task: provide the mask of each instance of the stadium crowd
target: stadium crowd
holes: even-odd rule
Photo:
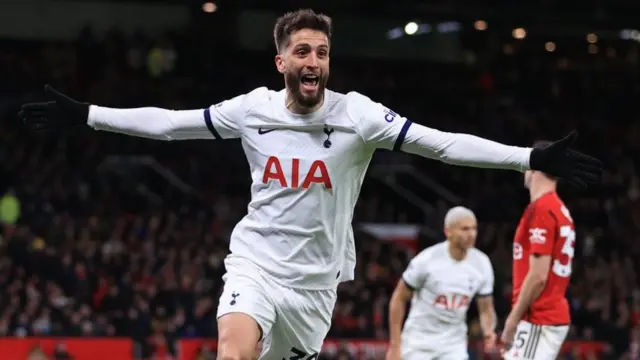
[[[215,314],[229,232],[246,210],[249,180],[241,149],[236,142],[206,142],[162,143],[82,130],[59,137],[36,137],[25,132],[15,117],[19,103],[39,98],[43,83],[49,83],[82,100],[119,107],[154,105],[170,108],[202,107],[262,85],[279,88],[282,80],[274,73],[271,54],[248,54],[222,45],[201,48],[189,34],[174,33],[157,40],[139,34],[129,39],[115,32],[98,41],[86,30],[75,43],[3,42],[0,48],[0,178],[2,234],[0,241],[0,336],[122,336],[134,339],[138,358],[150,358],[160,346],[175,354],[176,338],[216,337]],[[628,54],[557,57],[525,51],[499,55],[489,66],[431,64],[425,71],[424,64],[335,59],[330,87],[339,91],[355,89],[417,122],[444,130],[471,133],[512,144],[527,145],[540,137],[555,139],[574,127],[580,129],[579,148],[605,160],[608,168],[602,186],[584,194],[563,189],[578,228],[577,251],[570,294],[573,317],[570,339],[606,341],[611,358],[637,359],[640,355],[640,288],[637,275],[640,252],[640,184],[638,177],[640,125],[635,104],[640,92],[636,46]],[[416,166],[461,197],[478,215],[481,227],[477,246],[491,255],[496,275],[495,299],[498,315],[506,317],[510,304],[511,242],[516,222],[527,201],[520,175],[503,172],[457,168],[421,159],[411,159]],[[341,285],[330,338],[387,339],[387,300],[411,254],[391,244],[357,233],[358,265],[355,281]],[[443,213],[451,204],[434,197],[437,213],[425,219],[422,213],[400,198],[387,194],[380,183],[370,180],[365,184],[354,221],[395,222],[419,222],[439,231]],[[108,159],[118,155],[152,156],[194,190],[184,191],[154,172],[122,162],[111,165]],[[596,354],[575,354],[569,351],[563,359],[597,359]],[[480,334],[473,310],[470,316],[472,337]],[[441,240],[424,237],[421,247]]]

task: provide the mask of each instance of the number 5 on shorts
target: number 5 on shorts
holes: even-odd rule
[[[515,344],[514,344],[516,349],[519,349],[523,347],[526,341],[526,337],[529,331],[523,330],[517,332],[516,337]]]

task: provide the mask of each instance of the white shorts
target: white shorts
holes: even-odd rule
[[[466,324],[462,323],[456,324],[440,324],[429,326],[430,330],[418,327],[403,328],[401,339],[401,360],[464,360],[468,359],[468,341]],[[430,323],[435,319],[424,319],[423,321]]]
[[[402,347],[401,358],[403,360],[468,360],[468,348],[466,342],[462,345],[448,346],[443,346],[440,348],[435,347],[429,350],[425,349],[415,349]]]
[[[225,260],[227,272],[223,278],[225,285],[219,301],[217,318],[230,313],[243,313],[252,317],[260,326],[263,338],[262,349],[259,360],[267,360],[297,359],[304,360],[317,360],[325,338],[330,328],[332,315],[337,296],[337,290],[307,290],[290,288],[282,286],[250,262],[236,258]]]
[[[563,343],[569,331],[569,325],[563,325],[558,326],[552,325],[536,325],[526,321],[521,321],[518,325],[513,345],[511,349],[504,356],[504,360],[555,360],[560,352]]]

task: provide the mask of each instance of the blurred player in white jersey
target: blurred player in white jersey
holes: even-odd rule
[[[152,107],[121,109],[93,105],[76,101],[46,86],[45,90],[50,101],[23,105],[19,116],[34,131],[58,131],[77,126],[87,125],[95,129],[160,140],[215,139],[241,139],[252,177],[251,198],[247,214],[235,227],[230,240],[230,253],[225,261],[226,270],[224,290],[218,306],[218,358],[224,360],[252,360],[257,342],[264,340],[260,360],[316,360],[329,329],[338,283],[353,279],[356,255],[351,224],[354,208],[370,161],[376,149],[403,151],[457,165],[525,171],[530,168],[539,168],[558,177],[565,177],[582,187],[596,181],[600,168],[597,160],[572,152],[568,148],[576,135],[571,135],[544,149],[508,146],[470,135],[441,132],[412,122],[382,105],[356,92],[342,94],[325,89],[328,79],[332,29],[330,18],[307,9],[286,14],[277,21],[274,31],[276,49],[275,68],[283,75],[285,88],[277,92],[263,87],[203,109],[177,111]],[[226,176],[222,168],[219,176]]]
[[[496,336],[495,332],[496,318],[493,302],[494,273],[488,256],[474,247],[477,234],[477,221],[473,211],[463,207],[454,207],[445,215],[444,229],[447,240],[423,250],[411,262],[399,281],[390,301],[389,315],[390,345],[386,360],[468,360],[467,332],[466,315],[472,299],[476,297],[481,326],[485,340],[485,346],[489,351],[495,346]],[[402,325],[406,311],[406,303],[411,299],[411,306],[406,322]]]

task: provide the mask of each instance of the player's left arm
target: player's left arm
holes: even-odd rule
[[[545,288],[551,266],[553,248],[556,240],[557,220],[552,212],[547,208],[535,209],[530,221],[528,230],[529,234],[530,249],[529,270],[524,280],[518,299],[514,305],[510,315],[515,319],[520,320],[534,301],[538,298]]]
[[[532,149],[523,147],[509,146],[479,137],[466,134],[444,132],[414,123],[376,102],[356,92],[348,94],[349,98],[348,113],[356,124],[358,131],[364,142],[378,148],[407,152],[451,164],[464,166],[524,171],[530,168],[529,161]]]
[[[495,332],[497,320],[492,293],[494,288],[495,278],[491,264],[488,258],[487,258],[484,265],[484,275],[485,279],[476,297],[476,301],[478,310],[481,328],[485,339],[491,338],[495,338]]]

